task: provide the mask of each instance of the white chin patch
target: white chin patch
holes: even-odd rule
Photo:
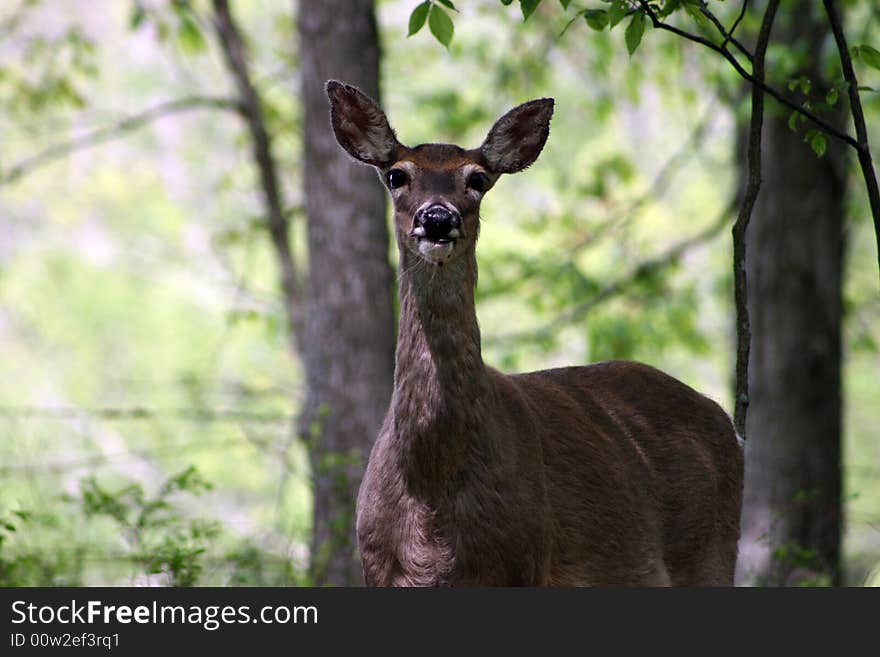
[[[454,248],[454,242],[442,243],[436,243],[423,239],[418,241],[418,250],[422,257],[428,261],[435,264],[441,264],[447,261],[451,258]]]

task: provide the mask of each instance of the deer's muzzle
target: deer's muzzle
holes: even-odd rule
[[[443,243],[450,242],[462,236],[461,228],[462,224],[460,214],[455,210],[441,204],[433,204],[418,211],[415,216],[411,235],[415,237],[429,240],[436,243]]]

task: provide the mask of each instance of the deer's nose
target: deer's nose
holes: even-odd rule
[[[414,234],[433,241],[442,241],[454,239],[460,236],[461,219],[459,213],[448,209],[445,205],[434,204],[417,213],[414,222]]]

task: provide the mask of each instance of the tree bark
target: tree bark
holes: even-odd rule
[[[298,18],[304,114],[304,182],[308,231],[309,273],[306,294],[307,315],[302,340],[302,355],[306,373],[307,393],[300,428],[309,445],[313,478],[314,500],[311,574],[314,585],[353,585],[363,582],[354,534],[354,510],[356,495],[369,452],[388,406],[392,386],[394,355],[393,275],[390,267],[385,194],[374,171],[351,160],[336,143],[330,127],[325,83],[330,77],[355,85],[378,100],[380,52],[373,0],[326,0],[300,2]]]
[[[845,145],[829,139],[825,156],[817,158],[803,138],[788,127],[788,113],[771,101],[764,130],[764,185],[753,215],[747,239],[749,258],[747,266],[752,337],[752,353],[749,376],[750,396],[744,503],[738,583],[773,585],[840,582],[840,545],[842,525],[841,480],[841,275],[842,271],[845,176]],[[781,10],[776,42],[804,48],[812,61],[802,73],[812,80],[814,94],[826,94],[819,54],[829,33],[818,3],[801,0]],[[834,123],[842,124],[839,112]]]

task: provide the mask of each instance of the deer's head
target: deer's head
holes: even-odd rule
[[[480,147],[468,150],[455,145],[427,143],[410,148],[399,142],[384,113],[376,103],[354,87],[330,80],[326,87],[331,107],[331,122],[337,141],[353,157],[377,169],[393,200],[398,244],[432,264],[441,265],[474,247],[479,229],[479,208],[483,197],[501,175],[521,171],[536,161],[547,139],[554,103],[552,99],[533,100],[511,110],[497,121]]]

